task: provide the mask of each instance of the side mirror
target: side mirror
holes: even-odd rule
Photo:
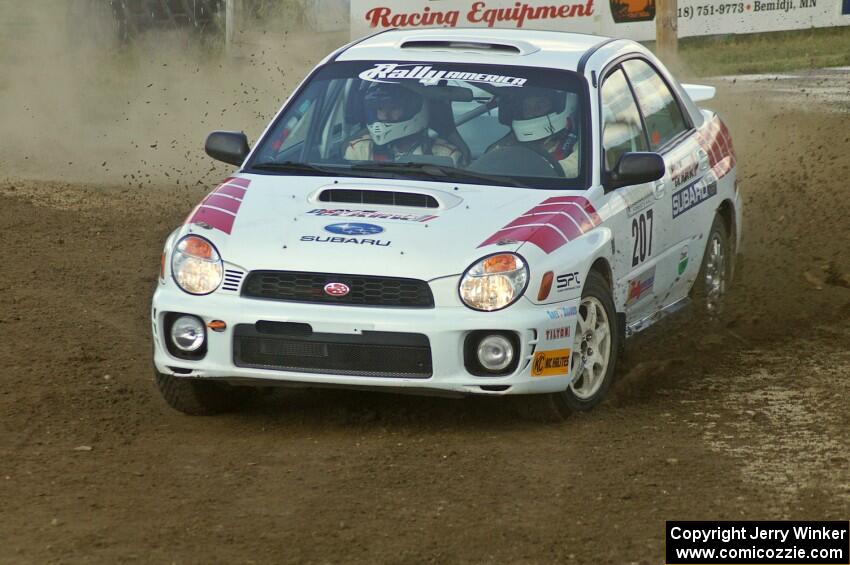
[[[217,160],[236,166],[240,166],[248,155],[250,151],[250,149],[246,135],[242,132],[222,131],[214,131],[208,135],[205,144],[205,150],[208,155]]]
[[[663,177],[665,173],[665,164],[663,159],[659,154],[650,152],[630,152],[622,155],[613,171],[607,174],[605,185],[606,192],[624,186],[639,184],[655,181]]]

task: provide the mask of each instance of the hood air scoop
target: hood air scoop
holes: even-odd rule
[[[308,202],[319,203],[331,203],[376,206],[418,208],[445,210],[460,204],[463,200],[457,195],[427,187],[390,185],[336,184],[330,185],[325,185],[308,197]]]
[[[354,189],[344,189],[334,188],[321,191],[317,199],[322,202],[328,202],[394,206],[424,208],[440,208],[439,203],[436,198],[428,194],[405,192],[378,190]]]

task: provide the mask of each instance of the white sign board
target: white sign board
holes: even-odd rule
[[[524,2],[513,0],[396,0],[392,1],[351,0],[350,25],[353,39],[385,29],[398,29],[474,27],[516,28],[567,31],[643,40],[655,39],[655,0],[528,0]],[[850,25],[850,0],[678,0],[679,16],[678,29],[679,37],[725,34],[736,34]]]

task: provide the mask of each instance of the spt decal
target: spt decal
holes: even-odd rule
[[[557,285],[556,287],[558,292],[577,289],[581,287],[580,272],[573,272],[571,273],[567,273],[560,275],[556,278]]]

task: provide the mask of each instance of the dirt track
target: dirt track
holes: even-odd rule
[[[723,326],[714,330],[678,321],[672,330],[651,330],[632,343],[611,398],[594,412],[553,427],[519,421],[499,399],[459,401],[331,391],[284,391],[262,398],[240,413],[214,418],[189,418],[171,411],[158,396],[151,377],[148,311],[162,240],[216,179],[184,170],[179,188],[161,175],[143,185],[120,174],[145,175],[141,162],[119,163],[125,170],[105,177],[98,158],[65,174],[50,163],[23,175],[6,160],[0,173],[0,213],[4,267],[0,275],[0,479],[0,563],[87,562],[489,562],[662,563],[665,519],[847,519],[850,514],[850,322],[850,192],[850,118],[814,106],[806,112],[780,102],[763,103],[732,84],[714,104],[728,120],[738,149],[741,185],[746,194],[745,257]],[[162,146],[144,156],[152,164],[163,151]],[[80,182],[88,169],[97,183]]]

